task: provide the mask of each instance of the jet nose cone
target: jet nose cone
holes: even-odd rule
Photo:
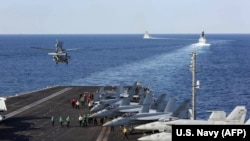
[[[95,111],[95,107],[92,107],[90,110],[90,112],[94,112]]]
[[[146,136],[138,138],[139,141],[150,141],[151,139],[151,137],[149,136]]]
[[[95,113],[94,113],[89,116],[92,118],[101,118],[106,117],[106,114],[104,112],[100,111]]]
[[[111,121],[109,121],[104,124],[102,125],[105,126],[113,126],[113,122]]]
[[[95,106],[91,108],[90,111],[91,112],[97,112],[98,110],[98,106]]]
[[[135,127],[134,128],[134,129],[139,130],[144,130],[145,129],[145,125],[139,125]]]
[[[96,113],[94,113],[89,116],[91,118],[97,118]]]

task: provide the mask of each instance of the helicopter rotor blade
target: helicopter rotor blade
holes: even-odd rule
[[[32,46],[31,48],[44,50],[53,50],[55,49],[48,48],[36,47]]]
[[[48,53],[48,55],[49,55],[56,56],[54,55],[64,56],[67,54],[65,53]]]

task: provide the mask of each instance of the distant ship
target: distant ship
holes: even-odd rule
[[[202,35],[201,33],[199,40],[199,44],[206,44],[206,40],[204,31],[202,31]]]
[[[146,31],[143,37],[144,39],[148,39],[152,38],[147,31]]]
[[[206,43],[206,41],[205,34],[203,30],[198,41],[198,43],[193,44],[196,46],[209,46],[212,44]]]

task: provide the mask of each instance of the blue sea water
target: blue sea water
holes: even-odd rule
[[[250,92],[249,88],[250,84],[250,45],[250,34],[206,34],[207,41],[212,46],[204,47],[196,47],[192,44],[198,42],[199,34],[155,34],[153,39],[142,39],[142,35],[138,34],[126,35],[108,35],[0,35],[0,73],[1,77],[0,82],[0,96],[9,96],[45,88],[57,85],[98,86],[119,85],[121,81],[128,85],[131,85],[138,80],[143,86],[147,86],[154,91],[156,96],[165,93],[170,97],[176,97],[179,102],[187,98],[191,98],[191,92],[192,76],[189,68],[191,61],[191,52],[197,51],[197,78],[200,82],[201,86],[197,91],[197,118],[207,118],[210,113],[206,112],[208,110],[224,110],[228,113],[232,111],[235,106],[239,105],[243,105],[250,109]],[[68,64],[56,64],[46,50],[38,50],[29,47],[36,46],[50,48],[54,49],[54,45],[57,39],[64,42],[64,49],[74,49],[67,52],[72,57]],[[249,111],[246,118],[250,117]]]

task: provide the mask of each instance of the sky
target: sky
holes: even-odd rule
[[[0,34],[143,34],[146,30],[151,34],[174,34],[185,33],[197,34],[204,30],[207,33],[250,33],[250,0],[0,0]]]

